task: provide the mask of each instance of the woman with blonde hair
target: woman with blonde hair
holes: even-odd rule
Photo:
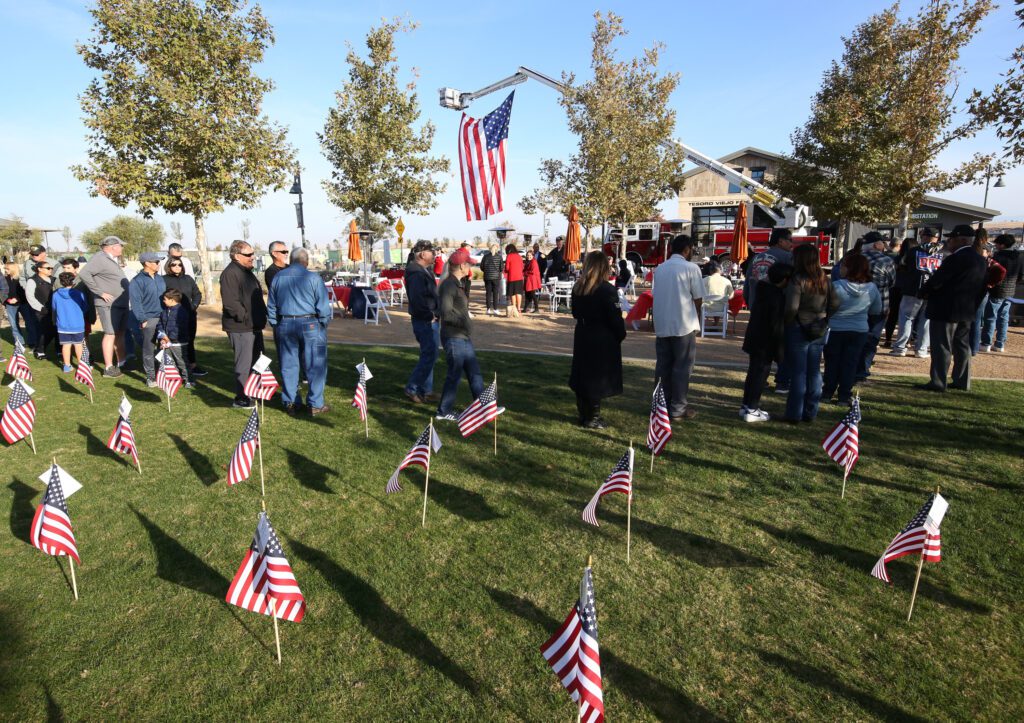
[[[593,251],[585,256],[581,277],[572,289],[572,314],[577,321],[574,334],[573,356],[569,384],[576,395],[580,426],[591,429],[601,429],[606,426],[600,415],[600,403],[603,398],[621,394],[623,389],[621,343],[627,334],[616,290],[608,280],[608,263],[602,251]]]

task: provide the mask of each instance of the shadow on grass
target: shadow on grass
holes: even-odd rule
[[[47,723],[63,723],[65,717],[62,708],[52,696],[48,687],[44,685],[44,691],[46,699],[46,719]]]
[[[430,666],[472,695],[482,692],[477,682],[433,643],[427,635],[414,626],[403,616],[386,604],[376,589],[359,576],[337,564],[321,551],[304,545],[288,537],[291,548],[299,557],[318,570],[346,602],[365,628],[381,642],[405,653]]]
[[[91,429],[87,427],[79,422],[78,431],[86,440],[86,454],[115,459],[128,466],[133,466],[122,457],[112,450],[109,449],[104,441],[93,433]]]
[[[780,540],[792,543],[822,557],[831,557],[856,571],[868,574],[878,559],[879,555],[868,553],[848,547],[824,541],[797,530],[784,530],[762,522],[746,519],[747,523],[760,529]],[[947,591],[922,578],[918,590],[919,594],[941,604],[945,604],[975,614],[987,615],[991,613],[991,608],[985,604],[976,602]],[[890,567],[890,578],[894,576]]]
[[[30,544],[31,525],[35,510],[32,502],[38,493],[36,489],[26,484],[19,479],[15,479],[7,486],[13,493],[13,499],[10,511],[10,529],[13,536],[18,539]]]
[[[450,485],[433,479],[430,484],[429,495],[430,500],[436,502],[453,514],[472,522],[483,522],[504,517],[490,506],[481,494]]]
[[[717,721],[721,719],[710,711],[646,672],[622,660],[605,648],[601,652],[602,676],[633,701],[645,707],[661,720],[684,720]],[[547,635],[555,632],[560,626],[562,621],[554,619],[528,600],[494,588],[486,588],[489,595],[498,606],[528,622],[539,626]]]
[[[882,720],[898,722],[911,721],[919,721],[923,723],[924,719],[917,717],[898,707],[881,700],[870,694],[838,681],[836,674],[764,650],[754,650],[764,663],[776,667],[792,677],[814,687],[848,700]]]
[[[326,483],[327,478],[335,474],[333,470],[297,452],[286,448],[287,461],[292,474],[301,485],[314,491],[329,494],[336,494]]]
[[[124,382],[120,382],[114,385],[119,390],[132,401],[145,402],[155,402],[160,403],[164,402],[164,396],[148,389],[142,389]]]
[[[177,434],[167,433],[194,473],[201,483],[208,487],[218,481],[221,477],[216,468],[209,458],[196,450],[183,438]]]
[[[68,569],[67,570],[60,560],[64,559],[68,559],[68,567],[70,569],[71,560],[65,556],[53,556],[52,558],[56,567],[57,567],[66,583],[68,593],[73,596],[74,594],[74,587],[72,579],[69,576]]]
[[[63,393],[68,393],[88,397],[88,388],[83,385],[76,386],[69,382],[66,377],[62,376],[57,378],[59,390]]]
[[[731,545],[694,533],[684,531],[639,519],[634,515],[632,519],[632,531],[666,553],[682,557],[706,568],[767,567],[769,563],[760,558]],[[607,509],[599,510],[599,518],[620,527],[624,530],[627,522],[626,515]]]

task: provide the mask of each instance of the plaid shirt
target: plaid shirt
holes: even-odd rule
[[[862,251],[869,263],[873,282],[879,290],[882,302],[882,315],[887,315],[889,310],[890,290],[895,282],[895,265],[892,259],[887,255],[873,249]]]

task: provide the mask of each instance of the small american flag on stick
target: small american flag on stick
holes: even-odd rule
[[[12,391],[8,399],[0,424],[0,430],[8,443],[13,444],[32,434],[36,413],[36,406],[23,382],[19,378],[11,385]]]
[[[244,386],[243,394],[251,398],[266,400],[270,400],[279,388],[279,384],[271,371],[268,369],[261,372],[251,371]]]
[[[858,396],[851,401],[850,408],[846,415],[839,421],[822,442],[822,446],[828,455],[844,468],[844,482],[843,497],[845,493],[845,483],[854,465],[859,457],[859,424],[862,418]]]
[[[305,600],[277,535],[270,523],[266,512],[261,512],[253,540],[231,583],[226,598],[227,603],[255,612],[298,623],[303,619],[306,608]]]
[[[389,480],[386,487],[386,493],[393,493],[401,491],[401,487],[399,483],[399,475],[402,470],[410,466],[420,466],[429,473],[431,455],[432,451],[436,453],[443,445],[431,423],[421,434]]]
[[[157,375],[157,381],[158,387],[166,393],[168,398],[168,407],[170,399],[174,397],[182,385],[182,378],[175,362],[172,356],[167,350],[163,350],[160,354],[160,366]]]
[[[619,460],[608,477],[604,481],[584,509],[582,516],[583,520],[595,526],[599,526],[596,516],[596,509],[599,501],[603,496],[615,492],[625,493],[631,500],[632,494],[633,450],[631,446]]]
[[[42,503],[37,507],[31,527],[31,542],[33,546],[51,556],[69,556],[80,563],[80,560],[67,507],[64,491],[57,466],[55,462],[51,467],[51,473]]]
[[[14,350],[6,368],[7,373],[14,378],[32,381],[33,377],[25,356],[25,349],[23,343],[19,340],[15,340]]]
[[[82,348],[82,353],[75,374],[75,380],[94,390],[95,386],[91,365],[91,359],[89,350],[87,345],[83,343]]]
[[[115,452],[125,454],[129,454],[141,473],[141,467],[137,448],[131,424],[127,416],[119,416],[118,421],[107,443],[107,447]]]
[[[604,719],[603,691],[596,617],[596,602],[591,568],[588,563],[581,580],[579,598],[561,626],[541,648],[541,653],[561,683],[579,707],[578,719],[586,723],[602,723]]]
[[[352,404],[352,406],[358,409],[361,421],[366,422],[368,409],[367,402],[367,393],[366,382],[373,376],[366,364],[365,360],[356,366],[359,375]]]
[[[251,412],[249,420],[244,428],[243,433],[232,455],[229,466],[227,481],[228,485],[232,486],[248,479],[252,468],[254,457],[259,446],[259,434],[260,424],[257,410],[254,406]]]
[[[659,380],[653,392],[647,440],[647,445],[653,456],[660,455],[665,446],[672,436],[672,429],[664,390]]]
[[[495,419],[506,410],[498,405],[496,396],[497,392],[496,380],[483,391],[479,397],[460,414],[457,421],[460,432],[464,438],[469,436],[491,421]]]
[[[941,559],[941,544],[940,525],[948,507],[948,502],[937,492],[930,497],[910,522],[895,536],[871,571],[871,575],[886,582],[890,582],[886,567],[886,563],[917,552],[922,554],[923,561],[938,563]]]

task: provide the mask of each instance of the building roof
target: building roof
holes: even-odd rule
[[[931,195],[925,195],[921,205],[931,206],[943,210],[976,217],[984,221],[992,220],[996,216],[1000,215],[1000,211],[942,198]],[[716,159],[722,163],[727,163],[745,155],[761,156],[774,161],[780,161],[784,159],[784,155],[749,146]],[[706,169],[699,166],[683,174],[684,179],[706,171]]]

